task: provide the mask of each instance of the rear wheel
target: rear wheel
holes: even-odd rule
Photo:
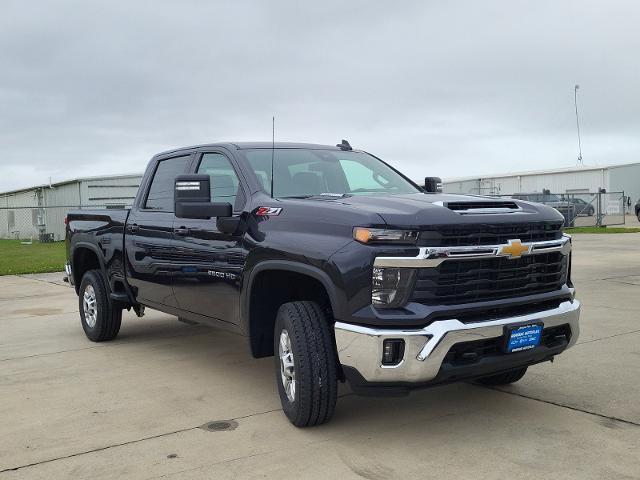
[[[274,333],[274,348],[276,381],[284,413],[293,424],[299,427],[318,425],[329,421],[333,415],[337,398],[337,365],[334,345],[326,316],[316,302],[301,301],[283,304],[278,311]]]
[[[121,325],[122,309],[113,305],[113,303],[109,298],[108,292],[102,274],[99,270],[91,270],[86,272],[82,278],[79,290],[79,308],[81,321],[83,329],[86,335],[91,341],[98,342],[111,340],[117,336]]]
[[[477,383],[484,385],[491,386],[505,385],[517,382],[524,376],[527,371],[527,367],[523,367],[521,368],[505,372],[495,375],[491,376],[483,377],[477,380]]]

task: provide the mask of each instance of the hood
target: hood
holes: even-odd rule
[[[423,228],[430,225],[473,224],[484,223],[498,224],[503,223],[514,223],[540,221],[562,221],[563,217],[558,211],[545,205],[507,198],[488,197],[467,195],[411,193],[398,195],[359,195],[331,198],[311,197],[301,201],[335,206],[340,205],[344,208],[353,209],[361,213],[377,214],[389,226],[401,228]]]

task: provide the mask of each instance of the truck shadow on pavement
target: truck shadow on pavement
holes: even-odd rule
[[[162,319],[145,319],[127,318],[123,323],[121,334],[111,345],[126,345],[128,349],[143,350],[154,359],[154,363],[164,369],[168,382],[179,381],[171,377],[174,369],[167,367],[178,361],[189,371],[194,383],[191,387],[194,392],[202,389],[202,394],[208,397],[212,385],[218,385],[232,391],[241,391],[254,397],[264,410],[280,410],[273,357],[256,359],[250,355],[247,338],[203,325],[190,325],[179,322],[176,318],[163,315]],[[406,396],[379,397],[356,396],[346,383],[340,383],[336,413],[330,425],[357,424],[361,422],[408,422],[445,415],[463,415],[477,412],[480,405],[487,409],[487,413],[505,414],[513,403],[509,395],[467,383],[458,383],[417,390]],[[411,411],[411,419],[405,416]],[[282,421],[287,422],[283,414]]]

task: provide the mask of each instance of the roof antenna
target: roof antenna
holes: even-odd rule
[[[272,116],[272,141],[271,164],[271,184],[270,188],[271,194],[271,198],[275,197],[274,196],[274,163],[275,141],[275,116]]]
[[[343,139],[341,143],[336,145],[338,147],[342,150],[345,151],[351,151],[352,149],[352,148],[348,141],[344,139]]]

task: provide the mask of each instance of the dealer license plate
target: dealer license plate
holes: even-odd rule
[[[507,330],[507,341],[506,350],[508,353],[526,350],[539,346],[543,329],[543,325],[539,323],[534,323],[532,324],[522,325],[515,327],[509,327]]]

